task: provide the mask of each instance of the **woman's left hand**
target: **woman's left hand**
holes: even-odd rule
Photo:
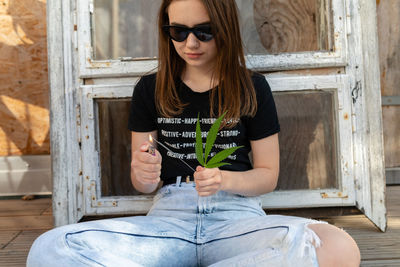
[[[196,190],[198,191],[198,195],[201,196],[209,196],[214,194],[221,190],[222,180],[222,176],[221,171],[217,168],[205,168],[201,166],[197,166],[195,174],[194,172],[194,178],[196,185]]]

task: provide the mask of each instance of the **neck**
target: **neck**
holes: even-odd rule
[[[213,68],[198,68],[190,66],[186,66],[185,70],[182,76],[182,81],[187,85],[194,91],[199,92],[204,92],[216,86],[218,82],[214,80],[213,79]]]

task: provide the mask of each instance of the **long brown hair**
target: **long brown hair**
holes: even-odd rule
[[[210,116],[219,116],[226,112],[225,116],[226,120],[238,118],[241,116],[254,116],[257,109],[256,95],[252,81],[250,71],[246,69],[242,42],[240,32],[238,17],[238,12],[235,0],[202,0],[210,18],[211,27],[212,27],[217,48],[217,55],[213,79],[217,81],[217,90],[211,90],[210,97]],[[182,112],[185,104],[179,99],[175,82],[180,76],[184,70],[186,63],[176,52],[172,42],[169,38],[162,30],[162,25],[169,25],[169,19],[167,11],[169,6],[173,0],[163,0],[159,11],[158,20],[159,42],[159,62],[156,83],[156,103],[158,111],[165,117],[171,117]],[[228,126],[234,126],[234,123]]]

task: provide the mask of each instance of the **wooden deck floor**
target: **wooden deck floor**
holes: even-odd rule
[[[12,267],[17,266],[25,266],[26,258],[30,247],[35,238],[53,226],[51,208],[51,198],[41,198],[29,201],[15,200],[0,200],[0,266]],[[357,215],[333,217],[325,218],[331,223],[346,230],[357,242],[360,248],[362,257],[362,262],[361,266],[369,267],[392,266],[400,266],[400,186],[388,186],[387,190],[388,228],[386,232],[382,233],[375,228],[363,215]]]

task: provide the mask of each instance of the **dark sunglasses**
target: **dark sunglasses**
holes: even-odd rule
[[[182,42],[186,40],[189,34],[189,33],[193,33],[199,41],[206,42],[212,40],[214,36],[213,37],[212,29],[210,25],[201,25],[191,28],[185,26],[171,25],[164,25],[162,27],[165,33],[172,39],[178,42]]]

